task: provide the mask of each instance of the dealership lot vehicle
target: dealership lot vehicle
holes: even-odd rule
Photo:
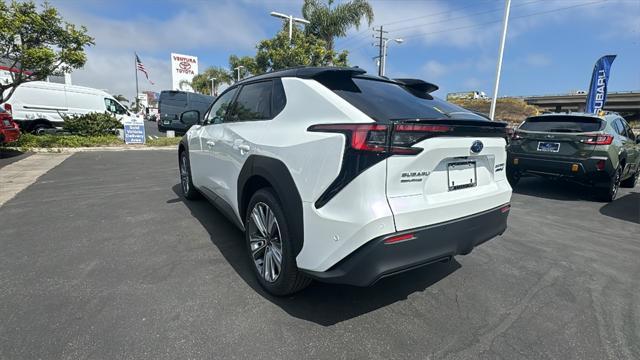
[[[159,131],[164,132],[168,130],[173,130],[177,132],[183,133],[187,131],[191,125],[179,121],[179,117],[182,112],[189,110],[197,110],[201,115],[205,112],[213,102],[214,97],[192,92],[167,90],[161,92],[158,103],[159,109],[159,114],[156,118]]]
[[[567,114],[548,114],[527,118],[515,132],[509,145],[507,170],[511,184],[515,185],[523,174],[532,174],[556,178],[566,178],[592,185],[601,199],[608,201],[614,200],[620,186],[633,188],[640,174],[640,138],[636,137],[624,118],[615,113],[610,113],[600,116],[583,113],[571,113]]]
[[[175,175],[178,171],[174,151],[77,152],[0,208],[0,289],[0,357],[12,359],[104,358],[157,359],[205,358],[352,359],[534,359],[640,359],[638,326],[640,322],[639,272],[640,188],[622,189],[616,201],[606,204],[590,201],[577,186],[536,177],[523,178],[512,198],[507,232],[465,256],[386,279],[366,288],[318,283],[286,299],[265,294],[253,275],[240,231],[207,201],[185,201]]]
[[[135,116],[109,94],[101,90],[86,87],[38,81],[32,81],[20,85],[8,102],[3,104],[3,108],[12,114],[14,120],[19,123],[23,130],[41,134],[48,129],[62,127],[64,120],[63,116],[87,114],[93,112],[103,113],[108,112],[112,114],[122,122],[127,119]]]
[[[245,230],[247,249],[257,276],[263,287],[273,294],[286,295],[302,289],[312,280],[367,286],[387,276],[470,252],[476,246],[505,232],[511,191],[505,175],[505,124],[491,121],[429,95],[438,86],[414,79],[391,80],[367,75],[359,68],[294,68],[250,78],[232,86],[217,99],[202,120],[188,131],[178,149],[182,190],[189,200],[202,194],[215,204],[240,228]],[[199,111],[187,111],[181,115],[182,122],[192,124],[200,119]]]
[[[20,137],[20,129],[18,124],[12,119],[11,114],[0,108],[0,143],[7,143],[17,141]]]

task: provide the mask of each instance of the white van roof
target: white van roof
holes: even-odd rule
[[[64,84],[41,81],[31,81],[20,85],[19,87],[36,88],[56,90],[71,92],[89,93],[102,96],[106,96],[110,98],[113,96],[102,90],[88,87],[73,85],[68,85]]]

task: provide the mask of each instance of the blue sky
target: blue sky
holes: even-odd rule
[[[273,36],[281,27],[281,22],[268,15],[271,10],[299,16],[302,0],[257,1],[253,0],[180,1],[176,0],[101,1],[95,0],[52,0],[52,4],[59,8],[65,18],[75,23],[86,25],[96,40],[96,45],[88,50],[89,59],[86,66],[72,75],[74,83],[104,89],[132,97],[135,91],[133,61],[133,52],[137,51],[156,86],[141,81],[141,89],[159,91],[170,87],[170,52],[176,52],[198,56],[201,70],[210,65],[227,67],[229,54],[254,55],[256,41]],[[499,94],[513,96],[559,93],[587,89],[594,62],[604,54],[617,54],[610,81],[610,91],[640,90],[640,0],[512,0],[512,9]],[[378,54],[376,48],[372,46],[371,27],[383,24],[389,31],[389,37],[406,39],[402,45],[392,44],[389,48],[387,75],[391,77],[418,77],[438,84],[442,88],[436,94],[443,97],[450,91],[479,90],[492,93],[504,4],[501,0],[370,0],[376,16],[372,25],[350,30],[348,37],[336,40],[336,48],[350,50],[350,63],[375,73],[376,66],[372,57]]]

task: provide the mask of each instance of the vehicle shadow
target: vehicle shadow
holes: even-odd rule
[[[615,218],[621,220],[631,222],[636,224],[640,224],[640,192],[631,192],[600,208],[599,212],[603,215]]]
[[[535,176],[528,176],[522,178],[516,186],[513,191],[518,194],[555,200],[568,201],[597,201],[593,188],[577,183],[561,180],[553,180]]]
[[[306,289],[289,297],[274,297],[265,292],[255,278],[251,263],[244,247],[243,234],[212,205],[205,200],[195,201],[187,201],[181,195],[180,185],[176,184],[172,189],[178,198],[168,202],[182,201],[192,214],[202,225],[210,235],[210,239],[241,278],[256,292],[279,307],[292,316],[319,324],[323,326],[328,326],[357,317],[396,302],[406,299],[413,293],[423,291],[462,267],[455,259],[445,263],[437,263],[381,280],[373,286],[364,288],[344,285],[327,284],[314,282]]]

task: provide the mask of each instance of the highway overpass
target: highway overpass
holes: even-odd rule
[[[586,94],[569,94],[567,95],[549,95],[525,97],[524,99],[528,104],[537,106],[543,110],[548,111],[584,111],[586,102]],[[633,120],[637,121],[640,120],[640,91],[632,91],[628,92],[612,92],[608,94],[606,103],[603,109],[617,112],[623,115],[629,121]]]

